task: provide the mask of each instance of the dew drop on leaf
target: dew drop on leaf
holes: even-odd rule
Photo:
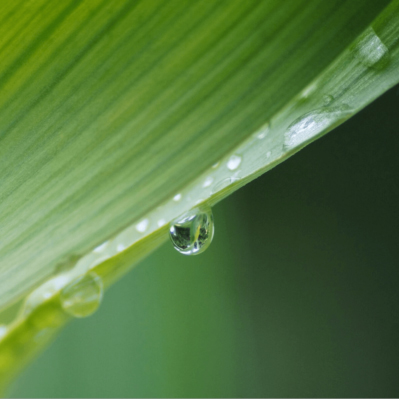
[[[389,51],[385,44],[381,40],[376,33],[373,28],[369,27],[364,32],[358,39],[355,44],[353,51],[354,55],[361,63],[367,67],[378,69],[382,69],[386,67],[389,62],[390,54],[389,56]]]
[[[238,168],[241,163],[242,159],[240,156],[236,155],[232,155],[229,159],[227,163],[227,166],[229,170],[234,170]]]
[[[352,111],[347,105],[342,105],[344,106],[323,108],[317,109],[306,114],[296,119],[289,126],[284,137],[284,150],[290,150],[302,144],[321,133],[331,126],[334,125],[343,120],[351,115]]]
[[[136,230],[141,233],[144,233],[147,229],[149,225],[149,220],[147,219],[143,219],[143,220],[139,222],[136,226]]]
[[[91,272],[74,280],[62,289],[60,295],[60,299],[63,310],[67,313],[78,318],[86,317],[94,313],[100,305],[103,294],[103,284],[101,278],[95,273]]]
[[[323,98],[323,102],[325,106],[327,106],[331,104],[334,100],[334,97],[331,95],[324,95]]]
[[[170,237],[174,247],[180,253],[187,255],[196,255],[205,251],[212,241],[214,233],[214,222],[211,208],[207,207],[200,207],[192,210],[173,221],[170,226]]]

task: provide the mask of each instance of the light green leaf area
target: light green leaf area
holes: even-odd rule
[[[180,0],[104,1],[96,0],[51,2],[47,0],[17,1],[4,3],[0,17],[0,158],[1,174],[0,301],[3,339],[0,343],[0,371],[5,381],[54,336],[58,328],[69,319],[60,307],[59,292],[79,276],[95,272],[106,287],[168,238],[167,225],[178,216],[196,206],[211,205],[278,164],[309,143],[340,124],[399,81],[399,1],[376,0],[254,0],[196,1]]]

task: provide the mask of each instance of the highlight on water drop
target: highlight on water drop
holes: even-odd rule
[[[80,318],[86,317],[94,313],[98,308],[101,302],[103,294],[103,284],[101,278],[93,272],[89,273],[76,279],[71,282],[61,290],[60,297],[61,306],[65,312],[75,317]]]
[[[212,241],[214,234],[214,222],[211,207],[203,207],[195,208],[173,221],[170,226],[170,237],[174,247],[177,251],[185,255],[196,255],[205,251],[209,246]]]

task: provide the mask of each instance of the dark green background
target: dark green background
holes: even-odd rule
[[[399,196],[399,88],[394,88],[345,124],[225,200],[215,208],[216,234],[214,242],[206,253],[198,257],[185,257],[174,251],[169,243],[147,259],[107,293],[98,313],[85,320],[75,321],[64,330],[58,340],[16,380],[10,395],[22,397],[157,397],[220,397],[304,397],[324,396],[341,397],[386,397],[399,395],[399,264],[398,260]]]

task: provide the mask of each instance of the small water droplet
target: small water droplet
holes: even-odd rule
[[[166,220],[164,219],[159,219],[157,223],[158,227],[161,227],[165,225],[166,224]]]
[[[240,180],[239,178],[235,177],[231,177],[222,180],[216,184],[212,191],[212,194],[214,194],[218,192],[231,184],[235,182]]]
[[[107,241],[103,243],[96,247],[93,251],[93,252],[98,253],[100,253],[104,251],[107,246],[109,242],[110,241]]]
[[[127,247],[123,244],[118,244],[117,247],[117,251],[120,252],[124,251],[126,248]]]
[[[202,186],[204,188],[208,187],[212,184],[214,179],[212,179],[214,178],[210,176],[206,178]]]
[[[212,241],[214,233],[214,224],[212,210],[208,207],[200,207],[192,210],[172,222],[170,226],[170,237],[175,249],[179,252],[186,255],[196,255],[205,251]]]
[[[6,325],[0,325],[0,339],[2,339],[7,333],[7,331],[8,329]]]
[[[353,52],[356,58],[363,64],[367,67],[378,69],[382,69],[386,67],[389,62],[390,55],[388,49],[375,32],[373,28],[369,27],[363,33],[357,40],[354,47]]]
[[[227,165],[228,169],[233,170],[237,169],[239,166],[242,160],[242,159],[240,156],[236,155],[232,155],[229,159],[227,163]]]
[[[269,151],[266,153],[266,157],[269,158],[271,155],[271,151]]]
[[[330,105],[334,100],[334,97],[331,95],[324,95],[323,98],[323,104],[326,106]]]
[[[263,126],[261,130],[256,134],[256,137],[260,140],[264,139],[270,130],[270,125],[268,122],[267,124]]]
[[[177,202],[181,200],[182,196],[181,193],[176,194],[173,198],[173,200]]]
[[[265,138],[266,136],[266,132],[260,132],[257,136],[257,138],[261,140]]]
[[[62,307],[66,313],[79,318],[88,316],[94,313],[100,305],[103,294],[103,286],[101,278],[93,272],[85,275],[74,280],[61,290],[60,299]]]
[[[139,222],[136,226],[136,230],[141,233],[144,233],[147,229],[149,225],[149,220],[147,219],[143,219],[143,220]]]
[[[284,149],[292,149],[314,137],[321,133],[329,127],[343,120],[351,115],[351,110],[348,106],[344,105],[339,107],[321,108],[310,112],[298,118],[289,126],[287,131],[285,134]]]
[[[211,168],[215,169],[219,166],[220,162],[217,162],[211,166],[213,167]]]

